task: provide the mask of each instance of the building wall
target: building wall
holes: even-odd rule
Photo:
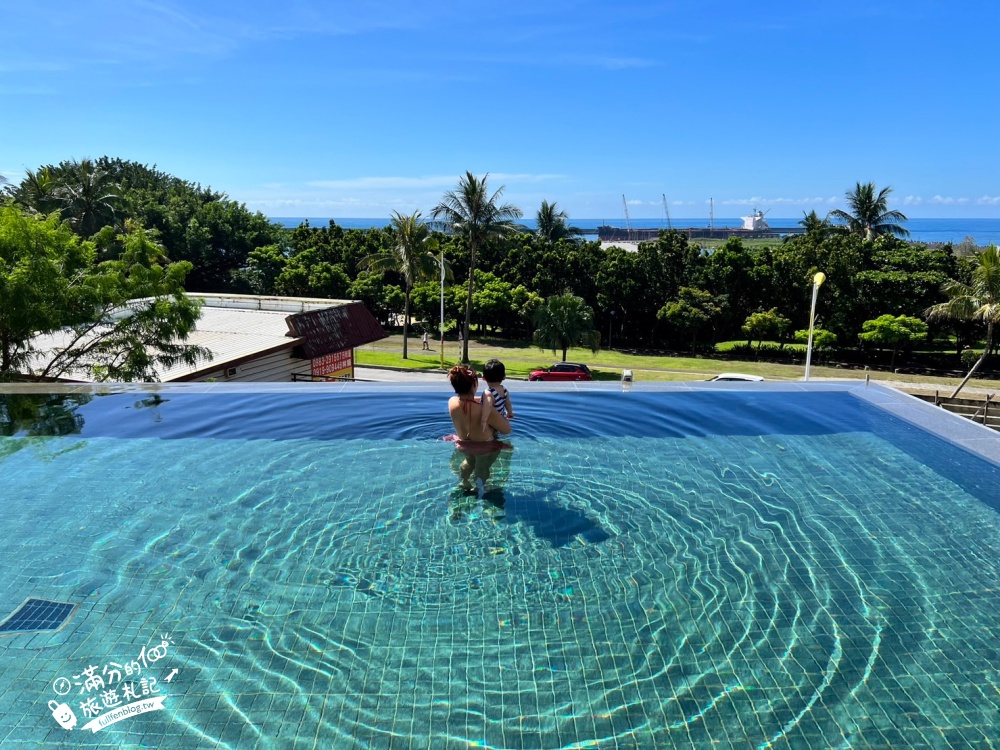
[[[212,380],[219,382],[292,382],[292,373],[309,373],[311,366],[310,360],[291,357],[291,349],[285,349],[250,360],[245,361],[235,366],[236,373],[232,375],[226,375],[229,368],[223,367],[206,373],[195,380],[201,382]]]

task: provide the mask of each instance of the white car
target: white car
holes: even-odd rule
[[[722,373],[720,374],[708,379],[708,382],[719,381],[733,381],[756,382],[764,381],[763,377],[754,375],[735,373]]]

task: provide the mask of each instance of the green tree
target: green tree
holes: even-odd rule
[[[252,294],[265,295],[273,295],[276,291],[276,283],[281,273],[287,265],[288,259],[286,255],[278,245],[269,245],[256,248],[249,253],[247,260],[247,267],[240,272]]]
[[[285,230],[258,212],[251,212],[244,205],[228,199],[225,194],[181,179],[139,163],[101,156],[95,163],[96,168],[110,175],[111,181],[121,186],[122,200],[117,212],[119,226],[127,219],[134,219],[153,233],[172,261],[190,261],[193,267],[185,283],[188,290],[215,293],[246,289],[247,279],[239,272],[246,269],[249,255],[254,249],[276,244],[286,251]],[[51,169],[58,177],[67,172],[73,162],[65,162]],[[334,264],[343,263],[340,257],[325,260]],[[349,267],[348,272],[353,278],[354,269]]]
[[[813,348],[817,350],[821,350],[833,348],[837,342],[837,335],[825,329],[817,328],[813,328]],[[802,329],[794,332],[793,339],[796,343],[807,344],[809,335],[809,329]]]
[[[739,238],[732,238],[711,253],[705,260],[702,284],[688,283],[687,286],[697,286],[718,296],[724,296],[727,300],[720,323],[720,335],[727,339],[736,338],[750,315],[759,310],[776,307],[778,302],[771,290],[775,287],[770,255],[766,248],[746,248]],[[664,298],[670,299],[673,295]]]
[[[15,202],[38,213],[48,214],[59,209],[59,200],[56,194],[58,183],[53,177],[51,168],[44,167],[37,170],[26,169],[25,179],[11,192]]]
[[[891,348],[892,354],[890,368],[894,367],[895,358],[899,349],[926,338],[928,330],[927,324],[920,319],[904,315],[894,316],[886,314],[864,322],[859,338],[861,341],[872,344],[879,348]]]
[[[403,358],[408,358],[408,337],[410,321],[410,298],[415,283],[432,278],[439,267],[438,260],[433,251],[438,247],[435,239],[431,237],[429,227],[423,222],[419,210],[407,216],[393,210],[391,220],[394,243],[390,252],[370,255],[360,261],[359,267],[366,270],[374,270],[384,272],[390,271],[399,273],[403,277],[405,301],[404,305]]]
[[[164,264],[163,251],[140,226],[129,224],[120,240],[124,249],[121,259],[94,265],[95,249],[91,243],[83,241],[55,216],[28,215],[16,206],[0,207],[0,380],[27,376],[37,379],[57,378],[69,372],[87,372],[94,380],[154,380],[158,368],[181,362],[194,363],[207,354],[206,350],[183,343],[198,317],[199,304],[183,294],[183,281],[191,266],[186,263]],[[43,334],[52,336],[49,349],[39,343]]]
[[[74,230],[84,238],[89,238],[103,227],[114,225],[118,216],[118,209],[122,202],[121,190],[111,174],[97,165],[90,158],[79,161],[65,162],[60,166],[58,187],[53,191],[64,219],[68,221]]]
[[[516,313],[514,305],[513,288],[510,283],[499,278],[493,274],[477,270],[476,290],[473,296],[473,311],[482,328],[487,331],[491,325],[495,331],[499,327],[507,329],[514,323]]]
[[[981,366],[993,347],[995,327],[1000,320],[1000,253],[995,245],[991,245],[976,256],[971,283],[950,280],[942,287],[949,300],[926,309],[925,314],[929,320],[975,320],[986,324],[986,338],[983,353],[953,393],[952,398],[956,397],[968,381]]]
[[[444,195],[441,202],[432,209],[431,218],[446,222],[452,231],[464,237],[468,244],[470,255],[468,285],[464,329],[462,360],[468,362],[468,348],[474,288],[474,275],[477,253],[487,240],[505,236],[515,231],[514,221],[522,216],[521,210],[511,204],[499,204],[504,188],[502,186],[491,195],[487,187],[488,174],[479,179],[468,171],[460,180],[455,190],[449,191]]]
[[[812,209],[809,213],[803,212],[803,218],[796,223],[805,230],[805,234],[823,238],[827,236],[830,232],[834,230],[834,226],[829,222],[829,215],[824,218],[820,218],[816,211]],[[785,238],[785,242],[792,241],[796,235],[790,235]]]
[[[764,339],[779,339],[784,344],[785,336],[791,325],[791,320],[779,314],[776,308],[765,311],[759,311],[748,316],[741,330],[748,338],[748,347],[754,338],[758,340],[758,352],[761,347]]]
[[[540,238],[553,242],[563,239],[572,239],[583,234],[582,230],[576,227],[568,226],[567,222],[569,217],[566,211],[557,210],[557,204],[543,200],[536,216],[536,235]]]
[[[657,318],[665,322],[676,335],[685,338],[690,337],[691,350],[697,350],[699,337],[705,334],[710,335],[716,321],[723,314],[722,305],[724,300],[715,297],[709,292],[689,287],[680,287],[676,299],[664,305],[657,313]]]
[[[351,299],[361,301],[372,314],[383,326],[388,327],[391,316],[391,312],[387,300],[388,293],[385,286],[382,274],[374,272],[361,272],[352,283],[348,291],[348,295]]]
[[[891,187],[884,188],[876,194],[876,186],[874,182],[862,183],[858,182],[854,190],[847,191],[845,195],[849,209],[849,213],[839,209],[831,211],[829,216],[845,223],[849,232],[870,240],[877,235],[889,234],[899,237],[909,236],[909,231],[900,225],[908,219],[899,211],[888,209],[888,196],[892,191]]]
[[[523,285],[518,285],[512,291],[512,301],[517,318],[519,327],[526,331],[530,332],[532,323],[537,312],[545,303],[545,299],[535,292],[528,289]]]
[[[594,329],[593,311],[583,299],[570,293],[548,298],[543,306],[536,311],[534,320],[536,327],[533,336],[534,344],[543,349],[551,349],[554,355],[560,349],[562,353],[562,361],[566,361],[568,348],[579,346],[586,346],[596,353],[600,345],[600,333]]]

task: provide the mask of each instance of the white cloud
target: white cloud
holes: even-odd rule
[[[729,199],[718,201],[719,205],[734,206],[747,206],[751,207],[764,206],[809,206],[824,203],[833,203],[839,200],[835,198],[810,197],[796,198],[789,198],[783,197],[771,198],[761,197]]]
[[[1000,196],[991,196],[985,195],[976,200],[976,205],[1000,205]]]
[[[424,189],[452,189],[458,184],[459,175],[434,175],[433,176],[413,177],[392,176],[386,177],[363,177],[344,179],[310,181],[305,184],[309,187],[314,188],[345,190],[376,190],[399,189],[403,190]],[[495,190],[505,183],[535,183],[564,178],[560,175],[546,175],[496,173],[489,175],[489,186]]]
[[[935,195],[927,200],[918,195],[906,195],[901,201],[903,206],[911,206],[918,207],[927,205],[936,206],[958,206],[971,205],[974,201],[965,197],[955,197]]]

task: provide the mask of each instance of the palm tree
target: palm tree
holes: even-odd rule
[[[408,335],[410,319],[410,307],[411,293],[415,283],[433,277],[438,266],[438,261],[433,252],[436,242],[430,235],[429,227],[421,221],[421,215],[419,211],[407,216],[393,210],[391,221],[391,226],[395,243],[390,252],[367,256],[359,261],[359,267],[365,270],[372,270],[381,272],[392,271],[400,273],[404,280],[405,304],[404,308],[403,359],[408,358]]]
[[[562,362],[566,361],[568,348],[581,345],[589,347],[595,354],[599,350],[600,333],[594,329],[593,309],[581,298],[567,291],[562,295],[550,297],[543,306],[538,309],[535,315],[536,330],[533,335],[534,343],[541,348],[550,348],[554,354],[561,349],[562,353]]]
[[[568,215],[566,211],[558,211],[556,202],[550,204],[544,199],[536,215],[536,234],[542,238],[554,242],[566,238],[579,236],[583,234],[582,230],[567,225]]]
[[[15,190],[15,200],[40,214],[48,214],[58,209],[59,203],[56,193],[58,185],[48,166],[35,171],[26,169],[26,176]]]
[[[469,171],[460,179],[456,189],[447,192],[440,203],[431,210],[431,217],[436,220],[443,220],[450,225],[452,231],[466,238],[470,251],[470,264],[465,316],[462,358],[463,362],[469,362],[468,351],[476,259],[479,248],[487,241],[517,231],[513,221],[522,217],[521,209],[509,204],[497,204],[503,192],[503,185],[490,196],[487,188],[488,174],[479,179]]]
[[[975,363],[951,397],[956,396],[982,364],[992,349],[995,327],[1000,321],[1000,252],[995,245],[991,245],[976,256],[976,266],[973,270],[971,284],[966,284],[953,280],[946,282],[942,289],[949,298],[948,301],[932,306],[925,311],[925,316],[931,320],[947,319],[954,320],[973,320],[986,322],[986,339],[983,354]]]
[[[906,237],[910,232],[899,224],[908,220],[900,211],[888,210],[888,196],[892,191],[891,187],[884,188],[876,194],[875,182],[863,183],[858,182],[855,189],[845,194],[851,213],[836,209],[830,212],[829,216],[846,223],[848,231],[853,234],[858,234],[869,240],[875,236],[889,234],[899,237]]]
[[[63,216],[78,234],[86,238],[91,236],[105,226],[112,225],[116,218],[116,211],[121,200],[120,187],[114,183],[112,175],[96,166],[92,160],[86,159],[69,163],[61,185],[55,190],[55,196],[59,201]]]
[[[834,228],[829,221],[829,217],[820,219],[815,209],[808,213],[803,212],[803,218],[796,223],[805,230],[804,234],[808,237],[814,237],[820,239],[824,239]],[[804,235],[796,234],[789,234],[784,237],[783,242],[788,243]]]
[[[803,212],[803,219],[797,223],[804,228],[807,234],[817,234],[821,236],[827,234],[831,228],[829,217],[821,219],[815,209],[808,213]]]

